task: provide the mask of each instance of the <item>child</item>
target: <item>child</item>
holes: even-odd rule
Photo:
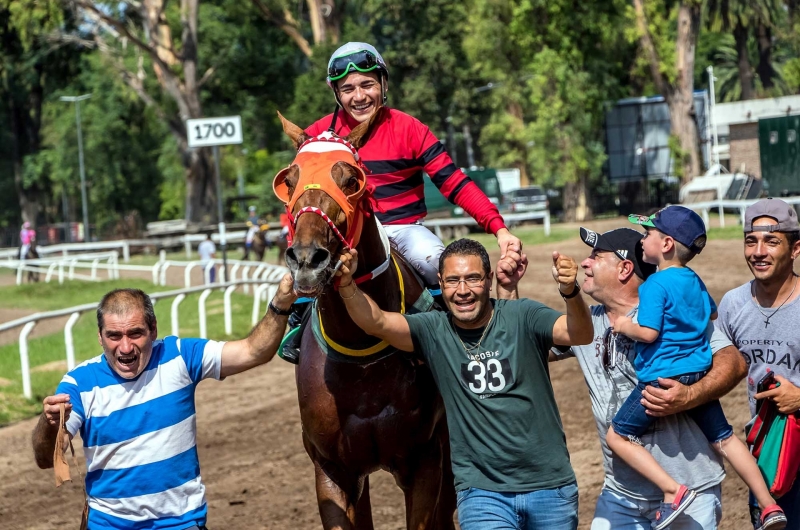
[[[655,418],[647,415],[641,402],[642,392],[647,385],[658,386],[658,377],[674,379],[686,385],[693,384],[703,377],[711,365],[711,351],[706,332],[709,319],[716,319],[716,306],[701,279],[685,265],[707,244],[703,220],[694,212],[682,206],[668,206],[650,217],[631,215],[628,220],[647,228],[642,242],[644,261],[658,266],[658,270],[639,289],[638,325],[630,317],[618,318],[614,330],[635,340],[637,356],[634,363],[639,383],[616,414],[607,436],[608,446],[634,469],[662,489],[665,499],[656,515],[656,530],[667,528],[694,500],[696,493],[679,484],[663,470],[638,439],[652,424]],[[757,465],[744,443],[734,436],[717,399],[688,411],[714,448],[726,458],[755,495],[763,510],[759,530],[779,530],[785,528],[787,519],[770,494]]]

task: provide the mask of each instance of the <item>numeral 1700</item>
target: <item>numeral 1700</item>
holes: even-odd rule
[[[235,132],[235,127],[233,123],[222,124],[218,123],[216,124],[206,124],[202,126],[205,130],[205,134],[202,133],[200,125],[196,125],[195,128],[197,134],[195,139],[202,140],[207,138],[213,133],[213,137],[233,136]]]

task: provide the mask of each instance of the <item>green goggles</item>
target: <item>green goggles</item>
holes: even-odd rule
[[[361,51],[332,59],[328,67],[328,76],[330,81],[337,81],[343,78],[353,69],[362,73],[370,72],[381,67],[381,65],[373,54],[367,51]]]

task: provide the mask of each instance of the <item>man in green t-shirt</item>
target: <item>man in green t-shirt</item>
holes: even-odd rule
[[[578,522],[578,492],[548,371],[548,352],[553,345],[585,345],[593,339],[591,316],[576,282],[578,267],[573,259],[553,252],[553,274],[566,305],[566,316],[531,299],[490,299],[493,275],[486,249],[476,241],[462,239],[448,245],[439,262],[440,285],[449,311],[407,315],[383,311],[351,281],[357,266],[357,252],[344,253],[339,292],[351,317],[362,329],[401,350],[419,352],[429,366],[445,403],[450,436],[452,463],[458,499],[458,517],[462,530],[500,528],[575,530]],[[498,294],[505,298],[516,298],[516,284],[528,265],[525,255],[510,251],[498,262]],[[511,293],[504,286],[514,286]]]

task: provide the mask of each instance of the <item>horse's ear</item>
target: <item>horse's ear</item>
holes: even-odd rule
[[[350,142],[358,151],[366,142],[374,124],[383,110],[383,107],[379,107],[371,116],[369,120],[360,124],[347,136],[346,140]]]
[[[294,144],[297,149],[310,137],[301,128],[283,117],[281,113],[277,112],[282,124],[285,134],[287,134]]]

